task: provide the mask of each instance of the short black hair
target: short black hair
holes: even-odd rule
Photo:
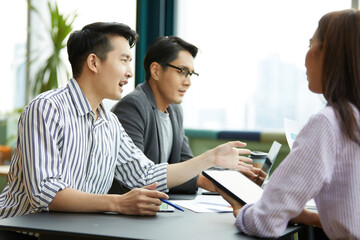
[[[150,78],[151,74],[150,73],[150,67],[151,63],[156,62],[160,64],[165,70],[167,64],[174,60],[178,57],[178,53],[183,50],[188,51],[194,59],[196,56],[198,51],[197,47],[189,43],[178,37],[174,36],[165,37],[161,36],[156,38],[150,46],[147,51],[144,59],[143,66],[145,70],[145,78],[147,82]]]
[[[139,37],[138,34],[127,25],[122,23],[112,22],[96,22],[85,26],[80,30],[74,31],[70,36],[68,40],[67,45],[68,56],[72,69],[73,77],[76,78],[80,76],[82,72],[84,63],[85,63],[86,59],[90,53],[96,54],[102,61],[106,59],[107,53],[113,49],[109,38],[113,36],[121,36],[128,40],[129,44],[131,48],[135,45]]]

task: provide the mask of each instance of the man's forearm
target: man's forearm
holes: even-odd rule
[[[161,203],[160,198],[164,199],[168,199],[168,196],[164,193],[154,190],[157,186],[157,182],[141,188],[136,188],[122,195],[114,194],[94,194],[82,192],[81,191],[69,188],[64,189],[58,192],[52,202],[50,203],[49,208],[52,211],[81,212],[115,212],[130,215],[155,215],[159,209]]]
[[[253,161],[249,158],[241,155],[250,154],[250,150],[246,149],[238,149],[246,146],[246,144],[239,141],[233,141],[218,146],[198,156],[183,162],[174,164],[167,165],[167,183],[168,189],[179,185],[200,174],[204,170],[214,166],[239,170],[246,171],[250,171],[251,165],[246,163],[250,163]]]
[[[214,166],[211,160],[211,154],[210,152],[206,152],[194,158],[193,158],[183,162],[173,164],[169,164],[167,167],[167,184],[168,188],[172,188],[177,186],[189,180],[198,175],[204,170]]]
[[[112,211],[111,202],[112,195],[94,194],[87,193],[77,190],[70,188],[65,188],[57,193],[55,197],[49,205],[49,209],[52,211],[78,212],[99,212]]]

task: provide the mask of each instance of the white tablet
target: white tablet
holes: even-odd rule
[[[257,202],[261,197],[263,189],[251,180],[241,173],[237,171],[229,170],[217,171],[219,170],[206,170],[201,173],[214,183],[218,187],[223,190],[231,196],[242,204],[253,203]]]

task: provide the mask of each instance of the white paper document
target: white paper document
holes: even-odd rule
[[[172,202],[182,207],[198,213],[213,212],[232,212],[233,210],[229,203],[225,200],[219,195],[214,196],[212,195],[197,195],[195,199],[193,200],[172,200]]]

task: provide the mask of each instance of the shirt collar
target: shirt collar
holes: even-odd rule
[[[68,89],[71,97],[73,101],[74,105],[77,110],[78,114],[81,116],[86,115],[92,111],[91,107],[85,95],[77,82],[74,78],[71,78],[67,86]],[[108,116],[102,102],[101,102],[97,110],[100,118],[104,119],[104,120],[108,121]]]

